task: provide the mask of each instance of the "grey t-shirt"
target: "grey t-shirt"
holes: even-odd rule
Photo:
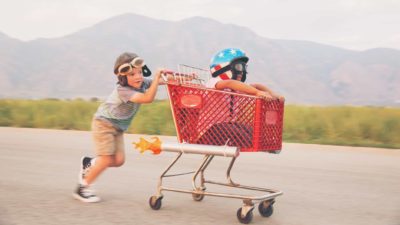
[[[132,120],[136,114],[141,104],[139,103],[130,102],[129,100],[136,92],[144,93],[146,89],[150,87],[152,80],[148,78],[144,78],[144,80],[140,88],[138,89],[128,86],[122,86],[118,84],[117,85],[109,97],[99,107],[95,114],[95,118],[105,119],[109,121],[116,127],[123,131],[126,131],[131,123]]]

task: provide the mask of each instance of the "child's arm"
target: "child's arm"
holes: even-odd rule
[[[249,84],[252,86],[257,89],[268,93],[272,96],[278,99],[283,101],[285,100],[284,97],[279,95],[275,93],[270,89],[263,85],[258,83],[252,83],[254,84]]]
[[[133,95],[130,99],[129,101],[137,103],[150,103],[154,100],[157,90],[160,80],[161,74],[161,70],[157,70],[157,71],[153,80],[150,86],[146,91],[147,92],[143,93],[138,92]]]
[[[246,94],[253,95],[261,97],[268,99],[272,99],[274,97],[269,93],[265,91],[261,90],[260,90],[252,86],[236,80],[222,80],[220,81],[219,81],[215,84],[215,88],[219,90],[228,89],[226,88],[241,92]]]

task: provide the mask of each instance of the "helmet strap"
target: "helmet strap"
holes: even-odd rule
[[[213,73],[212,74],[213,77],[217,77],[222,74],[230,70],[230,68],[231,70],[230,65],[228,65],[222,68],[217,71],[216,71]]]

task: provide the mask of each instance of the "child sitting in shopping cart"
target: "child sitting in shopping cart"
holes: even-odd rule
[[[230,92],[210,92],[202,108],[198,121],[198,137],[196,143],[202,144],[225,145],[235,146],[250,149],[252,145],[253,135],[253,129],[250,114],[255,107],[247,104],[255,104],[251,100],[240,95],[240,93],[264,98],[270,101],[283,103],[285,99],[262,84],[248,84],[244,83],[247,73],[247,63],[249,59],[242,50],[234,48],[230,48],[219,51],[211,60],[210,68],[212,77],[206,84],[206,87],[219,90],[227,90]]]
[[[277,94],[265,86],[259,83],[249,84],[244,83],[246,79],[247,71],[247,63],[249,59],[243,51],[239,49],[235,48],[229,48],[219,51],[211,60],[210,68],[212,77],[206,84],[206,87],[221,90],[229,89],[251,95],[258,96],[268,99],[278,99],[284,101],[284,97]]]

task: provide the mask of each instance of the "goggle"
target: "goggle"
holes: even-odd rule
[[[237,71],[238,72],[245,72],[247,69],[247,65],[245,63],[239,62],[237,63],[236,63],[231,66],[233,70]]]
[[[143,59],[139,57],[135,57],[131,62],[123,64],[118,67],[118,74],[121,75],[125,75],[131,72],[132,72],[133,68],[140,68],[144,66],[145,64]]]

